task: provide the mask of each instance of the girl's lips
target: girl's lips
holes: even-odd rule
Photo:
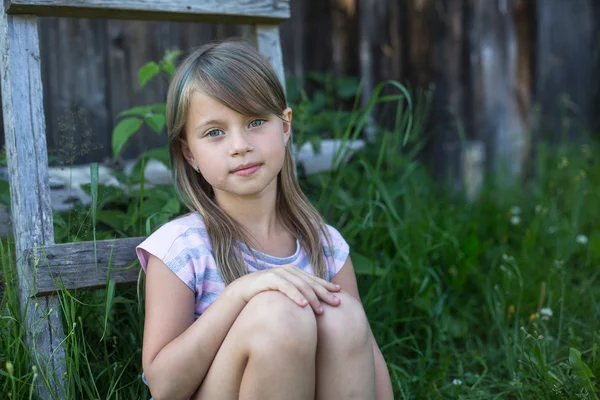
[[[239,176],[245,176],[243,177],[249,176],[253,174],[260,169],[261,165],[257,164],[259,165],[253,165],[235,170],[232,173]]]

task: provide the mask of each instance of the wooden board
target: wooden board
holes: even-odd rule
[[[255,28],[256,42],[258,50],[270,63],[279,78],[282,85],[285,91],[285,78],[281,45],[279,33],[279,27],[276,25],[257,25]],[[253,34],[251,31],[249,35]]]
[[[516,32],[512,13],[508,12],[507,3],[497,0],[485,5],[480,0],[471,0],[473,24],[470,34],[471,83],[473,92],[472,107],[473,119],[478,139],[484,140],[487,156],[486,161],[490,170],[494,171],[498,183],[511,185],[519,178],[522,172],[523,151],[525,147],[525,126],[523,115],[519,110],[518,97],[515,89],[517,84],[517,57]]]
[[[544,0],[544,7],[538,5],[536,18],[538,22],[536,36],[537,46],[535,78],[535,101],[541,108],[541,114],[539,118],[540,130],[537,134],[542,138],[557,141],[567,139],[585,141],[584,133],[592,129],[597,106],[594,102],[594,95],[599,86],[597,60],[594,60],[594,52],[599,50],[593,46],[595,38],[593,14],[594,5],[598,0],[563,1],[559,0]]]
[[[21,311],[27,316],[24,321],[26,334],[25,341],[32,349],[33,361],[43,375],[48,377],[50,389],[45,386],[42,378],[38,379],[37,393],[41,399],[50,399],[52,393],[62,399],[64,393],[66,372],[63,349],[61,345],[64,336],[58,299],[53,296],[30,301],[30,296],[32,278],[27,269],[22,267],[21,255],[24,250],[38,244],[53,244],[54,237],[48,180],[48,169],[39,46],[37,27],[37,18],[28,16],[16,17],[5,15],[4,2],[0,2],[0,85],[2,89],[2,107],[11,193],[11,214],[14,230],[18,268],[18,278]]]
[[[131,283],[137,281],[139,274],[139,265],[136,261],[135,247],[145,239],[144,237],[98,241],[96,243],[96,252],[94,252],[94,242],[83,242],[59,244],[31,249],[25,252],[24,257],[28,265],[28,269],[35,277],[34,294],[38,296],[53,293],[62,288],[69,290],[90,289],[106,286],[109,277],[117,283]]]
[[[48,151],[58,165],[69,167],[74,164],[80,164],[93,161],[99,152],[110,154],[110,134],[112,127],[112,118],[106,106],[109,87],[106,71],[107,47],[105,43],[106,33],[106,21],[93,19],[40,18],[39,23],[42,64],[42,76],[44,84],[44,96],[47,130]]]
[[[11,14],[30,14],[40,16],[46,16],[90,18],[128,19],[174,21],[187,21],[225,23],[277,23],[290,17],[289,0],[248,0],[226,1],[214,0],[192,1],[157,0],[150,1],[144,0],[5,0],[7,12]]]

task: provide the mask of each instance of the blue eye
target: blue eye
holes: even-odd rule
[[[206,133],[206,137],[210,137],[212,138],[217,137],[223,132],[219,129],[214,129],[212,130],[211,130]]]
[[[250,123],[250,127],[257,127],[263,125],[266,121],[267,120],[261,119],[255,119]]]

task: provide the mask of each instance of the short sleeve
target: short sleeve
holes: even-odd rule
[[[328,269],[328,279],[331,280],[341,269],[347,260],[349,255],[349,245],[339,232],[338,230],[327,224],[331,248],[327,242],[324,243],[325,253]]]
[[[201,234],[205,230],[198,228],[192,228],[178,225],[178,224],[167,223],[160,228],[140,244],[136,248],[136,254],[140,262],[142,269],[147,272],[148,261],[151,254],[159,259],[179,278],[193,291],[197,294],[202,287],[204,272],[204,260],[206,256],[210,256],[210,251],[207,247]]]

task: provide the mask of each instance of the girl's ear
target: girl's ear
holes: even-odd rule
[[[181,149],[184,157],[193,168],[196,164],[194,157],[189,148],[185,140],[184,139],[180,139]]]
[[[291,135],[292,108],[288,107],[283,111],[283,129],[284,141],[286,144]]]

